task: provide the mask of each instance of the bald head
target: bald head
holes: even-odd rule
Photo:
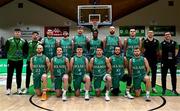
[[[37,52],[37,54],[41,54],[43,51],[43,46],[42,45],[38,45],[36,50]]]
[[[110,26],[109,31],[112,36],[115,32],[115,27],[114,26]]]

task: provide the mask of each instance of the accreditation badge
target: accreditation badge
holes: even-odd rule
[[[173,59],[172,56],[172,52],[168,52],[168,58],[169,60]]]

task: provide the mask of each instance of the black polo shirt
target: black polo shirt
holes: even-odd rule
[[[176,61],[175,50],[178,49],[179,49],[179,47],[177,43],[178,42],[176,42],[172,40],[169,41],[171,42],[168,42],[164,40],[164,41],[161,42],[162,57],[162,61],[164,62],[173,61],[175,62]]]
[[[157,51],[159,51],[159,41],[157,39],[153,38],[153,39],[151,42],[148,38],[146,39],[145,39],[143,43],[143,47],[145,50],[144,55],[147,59],[149,62],[157,62]]]

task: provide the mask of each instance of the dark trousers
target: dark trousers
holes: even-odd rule
[[[26,88],[30,88],[29,87],[31,75],[31,71],[32,72],[30,68],[30,61],[27,61],[26,66]]]
[[[157,65],[158,64],[149,62],[149,64],[151,71],[151,86],[154,87],[155,87],[156,83],[156,79],[157,69]]]
[[[166,80],[168,69],[170,69],[171,79],[172,86],[173,90],[176,90],[176,85],[177,81],[176,74],[176,70],[177,68],[175,64],[171,62],[166,63],[162,64],[161,65],[161,71],[162,75],[161,73],[162,78],[161,76],[162,86],[163,90],[166,90]]]
[[[23,60],[15,61],[8,60],[8,61],[7,65],[8,63],[7,70],[7,84],[6,88],[9,89],[11,89],[12,85],[12,79],[14,71],[15,68],[16,70],[16,78],[17,88],[21,88],[22,74]]]

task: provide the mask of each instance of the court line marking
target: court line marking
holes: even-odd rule
[[[164,101],[163,102],[160,106],[147,110],[149,111],[153,111],[161,108],[166,104],[166,99],[162,96],[158,96],[160,97],[162,97],[160,98]]]
[[[49,111],[53,111],[53,110],[46,108],[40,106],[36,104],[32,101],[32,98],[35,96],[33,95],[29,98],[29,102],[33,105],[41,109],[43,109]]]

